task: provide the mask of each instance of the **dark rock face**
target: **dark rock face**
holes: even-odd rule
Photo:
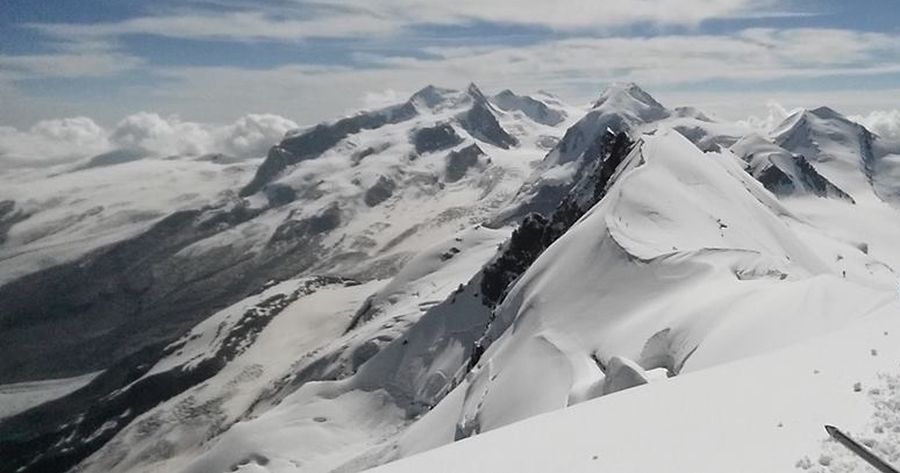
[[[416,115],[416,108],[408,102],[402,105],[379,111],[342,119],[332,124],[321,124],[306,132],[286,139],[271,149],[251,182],[240,191],[240,195],[244,197],[254,194],[262,189],[265,185],[273,180],[287,167],[309,159],[314,159],[348,136],[364,130],[375,129],[385,125],[397,123],[410,119]]]
[[[457,134],[455,130],[450,124],[443,123],[427,128],[423,128],[415,131],[412,138],[416,153],[421,154],[449,148],[457,145],[462,142],[462,138]]]
[[[310,239],[339,227],[341,220],[341,215],[339,206],[335,204],[330,206],[321,213],[312,217],[300,220],[288,220],[280,225],[276,230],[272,236],[269,243],[270,245],[282,242],[291,242]]]
[[[268,185],[264,188],[264,192],[271,207],[277,207],[288,204],[297,198],[297,193],[293,188],[285,184],[274,183]]]
[[[301,297],[312,293],[322,287],[335,284],[354,285],[355,281],[332,277],[318,277],[307,280],[294,291],[286,294],[277,294],[248,309],[221,340],[215,349],[198,363],[177,366],[141,379],[157,361],[180,350],[188,340],[172,344],[159,343],[149,346],[122,359],[83,388],[60,399],[44,404],[6,420],[0,426],[0,471],[13,471],[51,473],[67,471],[98,449],[135,418],[159,404],[212,377],[228,363],[252,345],[261,331],[286,307]],[[214,410],[217,406],[204,406]]]
[[[494,145],[500,148],[505,149],[518,145],[518,140],[506,132],[498,122],[495,116],[491,111],[487,102],[482,96],[482,100],[476,100],[471,109],[460,117],[460,121],[464,129],[475,138]]]
[[[772,165],[762,170],[756,177],[767,189],[777,195],[789,195],[794,193],[796,188],[791,178],[786,173],[776,166]]]
[[[817,195],[821,197],[834,196],[843,199],[853,201],[851,197],[820,174],[815,169],[803,156],[795,155],[792,158],[795,165],[799,171],[801,181],[807,188],[812,190]]]
[[[0,219],[4,218],[11,213],[15,206],[15,201],[11,200],[4,200],[0,202]]]
[[[477,164],[480,157],[484,155],[483,151],[475,144],[473,144],[457,151],[453,151],[447,156],[446,169],[445,167],[446,175],[446,182],[455,182],[464,177],[469,169]]]
[[[494,307],[502,300],[506,293],[508,286],[524,272],[544,250],[543,239],[544,231],[548,227],[549,221],[537,214],[529,214],[513,233],[501,254],[485,268],[481,285],[482,299],[486,306]]]
[[[391,179],[385,176],[380,176],[377,182],[364,193],[364,201],[368,207],[373,207],[383,202],[392,196],[397,184]]]
[[[16,203],[12,200],[4,200],[0,202],[0,246],[7,240],[9,231],[15,224],[28,218],[30,216],[20,211],[15,211]]]
[[[625,133],[605,135],[589,148],[598,154],[593,171],[578,182],[556,209],[549,219],[534,213],[527,215],[498,256],[484,268],[481,284],[482,302],[489,307],[494,307],[502,301],[513,282],[530,267],[540,254],[567,231],[587,211],[605,196],[607,187],[616,170],[633,148],[633,143]]]

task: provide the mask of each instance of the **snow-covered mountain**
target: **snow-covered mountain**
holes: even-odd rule
[[[761,435],[784,434],[776,460],[742,463],[755,471],[811,469],[822,432],[811,433],[826,411],[855,428],[865,425],[866,404],[835,393],[805,406],[800,399],[814,389],[845,389],[850,369],[868,386],[890,363],[866,363],[858,351],[890,357],[890,316],[900,314],[895,292],[900,256],[900,221],[896,212],[900,148],[825,107],[797,113],[767,134],[718,120],[690,107],[667,108],[635,84],[616,84],[582,110],[542,93],[531,96],[426,87],[399,104],[289,133],[262,161],[133,160],[28,179],[51,182],[66,199],[29,194],[26,183],[0,207],[0,228],[8,235],[0,250],[31,264],[0,287],[0,341],[9,354],[0,364],[0,394],[22,406],[0,412],[0,469],[15,471],[329,472],[362,470],[462,440],[451,447],[388,465],[386,471],[497,469],[505,471],[588,470],[658,471],[667,457],[688,469],[727,470],[727,452],[740,452],[741,436],[731,445],[720,427],[706,429],[721,444],[709,463],[690,460],[702,437],[673,435],[672,425],[722,417],[722,411],[747,403]],[[177,173],[221,169],[195,197],[147,202],[115,179],[151,166],[172,195],[187,194],[193,174]],[[115,209],[150,209],[152,217],[107,223],[106,241],[95,237]],[[618,432],[648,432],[658,455],[640,454]],[[61,216],[92,203],[102,209],[70,224]],[[98,188],[81,189],[67,176],[95,172]],[[30,225],[56,223],[57,231],[29,241]],[[75,377],[52,394],[37,379]],[[872,396],[895,396],[892,384]],[[74,243],[54,254],[55,241]],[[29,389],[40,401],[22,402]]]

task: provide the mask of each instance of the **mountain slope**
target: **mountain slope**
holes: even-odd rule
[[[378,281],[392,276],[421,253],[482,221],[509,200],[530,168],[544,138],[563,131],[496,108],[474,85],[463,92],[427,88],[406,102],[417,111],[407,121],[351,129],[326,146],[281,169],[259,191],[244,198],[231,192],[201,208],[188,208],[151,223],[149,228],[94,250],[70,262],[31,273],[0,287],[0,340],[9,351],[0,364],[0,378],[5,382],[71,375],[104,368],[108,372],[69,396],[11,418],[0,432],[0,449],[9,462],[4,467],[60,472],[106,444],[115,460],[98,461],[101,470],[119,464],[123,450],[146,451],[133,444],[125,447],[113,437],[128,424],[143,432],[139,416],[160,406],[147,415],[181,419],[182,403],[203,397],[215,405],[232,395],[203,388],[235,373],[245,347],[257,345],[258,336],[295,298],[283,286],[307,281],[357,281],[371,293]],[[346,333],[354,318],[339,318],[340,331],[315,333],[316,346],[299,345],[308,352],[285,351],[285,365],[264,370],[259,383],[239,388],[242,401],[275,402],[296,387],[289,365],[322,362],[328,369],[297,376],[296,384],[325,377],[347,377],[423,312],[416,302],[390,315],[398,326],[392,329],[377,325]],[[450,272],[426,279],[433,286],[417,288],[416,293],[433,293],[438,302],[478,270],[509,230],[475,229],[441,248],[426,267]],[[238,316],[237,335],[201,350],[205,354],[195,361],[181,359],[185,334],[196,325],[201,340],[226,327],[208,321]],[[235,408],[199,412],[192,426],[204,425],[213,433],[239,419],[252,404],[237,404]],[[274,148],[276,154],[309,133],[300,131]],[[144,467],[166,458],[151,454],[131,465]],[[55,344],[39,343],[64,329],[69,335]],[[239,308],[260,303],[265,305],[243,319]],[[135,165],[138,161],[77,172],[97,172]],[[148,448],[170,448],[151,435]],[[482,256],[456,270],[459,261],[469,261],[468,251]],[[202,442],[174,424],[165,428]],[[115,402],[90,404],[118,392]],[[350,309],[340,305],[322,308],[335,313]],[[276,299],[257,301],[261,292]],[[185,439],[185,450],[198,446]],[[243,347],[232,354],[233,342]],[[17,215],[14,207],[3,215]],[[344,304],[361,304],[353,298]]]

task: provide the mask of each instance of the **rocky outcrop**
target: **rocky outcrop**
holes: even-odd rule
[[[16,210],[16,203],[12,200],[4,200],[0,202],[0,246],[7,240],[9,231],[15,224],[28,218],[29,215],[20,210]]]
[[[364,195],[364,201],[368,207],[373,207],[383,202],[392,196],[394,191],[396,188],[396,183],[391,179],[385,176],[379,176],[379,177],[375,184],[369,188],[367,190]]]
[[[511,284],[534,262],[541,253],[560,237],[588,210],[605,196],[607,186],[616,170],[633,148],[633,143],[626,133],[614,134],[609,133],[591,147],[598,155],[592,172],[577,183],[548,219],[535,212],[526,216],[496,258],[484,268],[481,284],[482,299],[485,305],[493,308],[502,301]]]
[[[450,152],[446,158],[445,175],[446,182],[455,182],[463,178],[469,169],[477,164],[480,157],[484,156],[484,152],[475,143],[459,150]]]
[[[458,135],[453,127],[447,123],[441,123],[432,127],[422,128],[417,130],[413,133],[412,140],[415,147],[416,153],[421,154],[442,150],[455,146],[462,142],[462,138]]]

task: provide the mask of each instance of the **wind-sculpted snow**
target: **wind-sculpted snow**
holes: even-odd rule
[[[870,311],[878,289],[846,280],[782,221],[786,210],[768,198],[756,182],[741,179],[743,172],[728,154],[704,154],[674,131],[658,131],[654,137],[647,136],[620,168],[607,196],[535,260],[497,309],[487,339],[495,339],[459,389],[466,393],[457,418],[466,433],[484,432],[538,413],[556,409],[603,392],[604,370],[612,357],[620,356],[646,363],[645,370],[690,371],[767,351],[828,330]],[[542,379],[551,384],[541,391],[558,393],[552,396],[523,396],[524,379]],[[669,355],[645,347],[666,332]],[[543,354],[548,346],[562,355],[549,363]]]
[[[473,469],[504,473],[628,471],[640,473],[667,471],[710,473],[729,471],[781,472],[836,472],[869,471],[857,457],[828,439],[823,425],[833,423],[867,444],[896,465],[896,423],[896,359],[900,353],[893,337],[900,329],[899,306],[895,300],[882,298],[877,310],[866,317],[823,337],[815,337],[789,348],[630,389],[550,413],[374,469],[372,473],[406,473],[422,471],[449,473]]]

